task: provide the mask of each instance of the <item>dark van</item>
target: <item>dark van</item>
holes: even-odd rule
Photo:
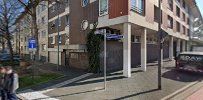
[[[183,52],[185,53],[180,53],[176,59],[176,68],[179,70],[192,72],[201,73],[203,74],[203,52]]]

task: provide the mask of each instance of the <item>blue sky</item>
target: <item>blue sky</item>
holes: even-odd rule
[[[203,15],[203,0],[196,0],[198,6],[200,10],[202,15]]]

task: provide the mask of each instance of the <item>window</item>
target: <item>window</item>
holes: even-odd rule
[[[44,38],[46,37],[46,31],[44,30],[45,31],[41,31],[41,37]]]
[[[43,0],[41,3],[42,4],[41,7],[41,11],[44,11],[46,8],[46,4]]]
[[[186,4],[184,0],[182,0],[182,4],[183,8],[186,8]]]
[[[69,0],[65,0],[65,3],[66,7],[69,7]]]
[[[89,26],[89,24],[87,20],[83,20],[81,24],[81,28],[82,30],[86,30]]]
[[[42,49],[40,50],[45,51],[46,51],[46,44],[42,44]]]
[[[176,7],[176,14],[179,18],[180,16],[180,9],[177,5]]]
[[[23,38],[21,38],[21,42],[23,42]]]
[[[23,46],[21,46],[21,51],[23,51]]]
[[[100,16],[108,14],[108,0],[99,0],[99,14]]]
[[[60,45],[62,42],[62,36],[60,34],[58,38],[60,39],[58,41]]]
[[[169,8],[172,12],[173,10],[173,0],[168,0]]]
[[[66,26],[69,26],[70,24],[70,22],[69,15],[66,15]]]
[[[176,22],[176,28],[177,32],[180,32],[180,23],[178,22]]]
[[[185,21],[186,17],[184,13],[182,13],[183,15],[183,21]]]
[[[40,7],[39,5],[37,11],[39,15],[40,12]]]
[[[55,44],[55,42],[54,37],[50,37],[50,42],[51,44]]]
[[[178,1],[179,4],[180,2],[180,0],[176,0]]]
[[[154,7],[154,21],[157,22],[159,21],[159,16],[160,18],[159,13],[159,8],[155,6]]]
[[[187,35],[190,36],[190,30],[188,28],[187,33]]]
[[[133,35],[131,35],[131,42],[135,42],[135,36]]]
[[[171,28],[172,30],[173,26],[173,18],[170,16],[168,16],[168,28]]]
[[[44,24],[45,24],[45,17],[42,17],[41,19],[41,23]]]
[[[27,46],[24,46],[25,50],[24,48],[24,51],[27,51]]]
[[[82,7],[88,6],[87,5],[89,2],[89,0],[82,0]]]
[[[187,19],[187,23],[189,26],[190,22],[190,19],[188,17]]]
[[[56,8],[55,6],[57,5],[53,4],[51,8],[51,12],[55,12]]]
[[[135,38],[135,42],[139,43],[140,41],[141,43],[141,37],[140,36],[136,36]]]
[[[131,0],[131,10],[136,12],[142,15],[144,15],[144,0]]]
[[[183,32],[183,34],[186,34],[186,30],[185,26],[182,26]]]

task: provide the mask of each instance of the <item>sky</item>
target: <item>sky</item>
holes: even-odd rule
[[[203,0],[196,0],[196,2],[199,8],[202,15],[203,17]]]

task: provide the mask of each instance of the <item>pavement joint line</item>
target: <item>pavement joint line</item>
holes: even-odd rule
[[[88,74],[84,74],[78,77],[65,81],[52,86],[46,88],[41,91],[35,91],[31,89],[29,89],[22,91],[19,93],[18,94],[19,99],[26,100],[33,100],[31,99],[27,99],[25,96],[29,95],[30,97],[35,98],[31,96],[33,95],[31,94],[35,95],[36,94],[42,96],[39,98],[43,98],[47,97],[45,98],[49,97],[45,95],[42,93],[46,93],[55,89],[56,88],[58,88],[69,84],[82,79],[87,77],[93,74],[94,73],[86,73]],[[57,100],[59,99],[50,98],[51,100],[54,99],[52,100]]]
[[[191,83],[180,89],[169,95],[168,95],[161,99],[162,100],[168,100],[179,94],[184,91],[197,84],[201,81],[198,80],[196,81]]]
[[[86,73],[88,74],[84,74],[78,77],[65,81],[52,86],[48,87],[44,89],[42,89],[44,90],[40,92],[42,93],[46,93],[50,91],[54,90],[54,88],[58,88],[69,84],[82,79],[87,77],[93,74],[94,73]]]

